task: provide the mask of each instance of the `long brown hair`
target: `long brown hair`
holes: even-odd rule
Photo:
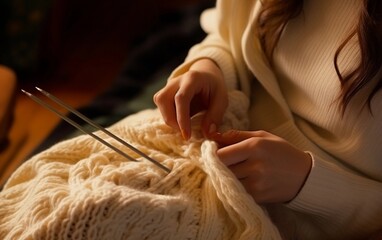
[[[368,97],[367,102],[370,112],[371,110],[371,100],[382,87],[382,78],[379,74],[382,66],[382,1],[378,0],[363,0],[363,6],[358,23],[352,34],[349,35],[338,48],[333,58],[334,66],[341,84],[340,97],[342,113],[344,113],[346,108],[353,97],[370,82],[377,74],[379,78]],[[303,4],[304,0],[263,0],[263,7],[259,17],[258,23],[260,40],[265,53],[270,60],[271,66],[273,63],[273,52],[288,21],[299,15],[303,9]],[[343,75],[340,70],[337,62],[339,54],[344,47],[355,35],[358,37],[361,55],[361,59],[358,65],[349,73]]]

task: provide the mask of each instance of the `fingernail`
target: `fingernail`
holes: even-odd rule
[[[221,138],[222,134],[218,132],[214,132],[210,134],[209,137],[210,139],[217,140]]]
[[[216,124],[212,123],[209,128],[209,134],[216,132],[217,128]]]
[[[181,132],[182,136],[184,140],[188,140],[188,136],[186,132],[182,129]]]

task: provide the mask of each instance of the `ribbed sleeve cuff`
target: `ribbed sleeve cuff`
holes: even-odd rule
[[[381,183],[364,177],[341,166],[314,156],[313,165],[311,172],[304,186],[295,199],[285,206],[300,212],[315,215],[316,224],[323,226],[326,232],[333,236],[337,235],[350,236],[355,237],[357,235],[361,236],[366,233],[374,231],[380,227],[382,218],[381,213],[382,198]]]
[[[312,155],[312,169],[303,187],[294,200],[290,202],[287,206],[295,210],[305,212],[316,213],[320,215],[334,215],[338,216],[339,212],[343,212],[344,206],[350,197],[348,188],[350,187],[349,184],[347,173],[333,163],[326,161],[324,161],[318,157]]]

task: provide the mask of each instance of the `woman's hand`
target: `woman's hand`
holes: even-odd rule
[[[189,139],[191,132],[191,116],[199,112],[206,110],[202,124],[202,130],[206,136],[211,132],[214,132],[216,128],[220,123],[222,119],[228,103],[228,95],[222,73],[218,67],[212,60],[206,59],[201,59],[196,62],[190,67],[189,71],[179,76],[169,80],[164,88],[163,88],[154,95],[154,101],[161,113],[166,124],[172,127],[180,130],[185,139]]]
[[[310,155],[297,149],[281,138],[264,131],[237,131],[233,130],[220,134],[214,134],[212,139],[218,142],[220,148],[217,153],[222,162],[230,169],[241,182],[246,189],[258,203],[282,203],[290,201],[296,196],[303,185],[311,169],[311,159]]]

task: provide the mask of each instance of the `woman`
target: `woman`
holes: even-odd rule
[[[234,173],[256,202],[265,206],[274,222],[286,239],[365,239],[382,227],[382,111],[381,77],[382,53],[382,3],[377,0],[282,0],[218,0],[215,8],[205,12],[201,19],[202,27],[208,34],[205,40],[191,49],[185,62],[172,73],[166,86],[154,95],[154,100],[167,124],[180,130],[186,139],[190,137],[190,116],[201,111],[206,111],[202,124],[205,135],[219,143],[218,156]],[[219,134],[218,129],[228,103],[228,93],[238,88],[245,93],[252,102],[248,111],[251,121],[248,131],[233,130]]]

